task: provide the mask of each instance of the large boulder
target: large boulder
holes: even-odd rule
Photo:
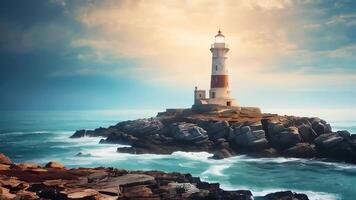
[[[265,197],[266,200],[309,200],[307,196],[308,195],[295,193],[291,191],[280,191],[282,192],[277,192],[269,194],[268,193]]]
[[[214,155],[210,158],[218,160],[221,159],[232,157],[232,155],[230,151],[226,149],[222,149],[214,153]]]
[[[285,128],[283,124],[279,123],[270,123],[268,127],[268,139],[272,146],[276,148],[276,149],[283,150],[289,148],[302,141],[298,131],[298,128],[294,127],[291,127]]]
[[[318,119],[320,118],[315,118],[313,122],[312,123],[312,129],[319,135],[326,133],[331,133],[332,131],[330,124],[327,123],[323,120]]]
[[[267,147],[268,142],[266,138],[264,130],[254,130],[249,126],[241,126],[243,127],[236,128],[234,131],[235,136],[234,139],[234,144],[235,142],[237,148],[241,147],[242,148],[248,148],[261,149]]]
[[[344,140],[345,139],[338,134],[336,133],[329,133],[327,134],[323,134],[317,137],[314,141],[314,142],[318,148],[323,149],[333,148],[333,147],[341,144]]]
[[[138,137],[153,135],[158,133],[161,134],[165,131],[165,127],[162,122],[158,119],[154,118],[149,118],[147,119],[139,119],[130,121],[126,121],[118,123],[115,127],[118,130],[131,135]]]
[[[356,163],[356,147],[352,139],[351,135],[350,135],[345,132],[337,132],[335,133],[329,133],[323,134],[317,137],[314,141],[314,142],[319,153],[321,153],[324,157],[336,159],[354,163]]]
[[[11,159],[4,155],[5,154],[0,153],[0,164],[10,165],[14,163],[12,162]]]
[[[283,155],[290,157],[305,158],[313,158],[317,156],[317,152],[315,149],[315,145],[307,143],[299,143],[294,146],[288,149],[283,152]]]
[[[63,164],[55,161],[50,161],[52,162],[48,162],[45,167],[49,168],[64,169],[65,167]]]
[[[301,137],[304,142],[306,142],[311,143],[318,135],[311,127],[305,124],[301,124],[303,125],[298,126],[298,130]]]
[[[233,131],[231,127],[230,127],[228,122],[226,121],[217,121],[219,122],[211,123],[209,124],[208,131],[209,138],[213,139],[214,140],[222,138],[228,138],[229,134]]]
[[[182,122],[177,122],[179,123],[174,123],[171,125],[169,135],[178,141],[195,142],[206,140],[208,139],[207,131],[200,127],[195,124],[188,123]]]

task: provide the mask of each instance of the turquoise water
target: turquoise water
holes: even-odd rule
[[[355,199],[356,193],[354,186],[356,182],[356,166],[342,163],[334,163],[297,159],[273,158],[260,159],[244,156],[239,156],[218,161],[208,159],[211,154],[202,152],[198,153],[176,152],[171,155],[135,155],[116,153],[116,149],[119,145],[98,144],[99,138],[89,138],[71,139],[67,138],[77,129],[93,129],[101,126],[105,127],[123,120],[154,116],[157,111],[146,111],[142,112],[126,111],[58,111],[46,112],[42,111],[36,112],[2,112],[0,114],[0,152],[4,152],[16,162],[37,162],[43,164],[51,160],[56,160],[62,162],[68,167],[80,167],[109,166],[128,169],[155,170],[186,172],[200,177],[205,181],[221,183],[222,187],[226,189],[250,189],[254,195],[263,195],[267,193],[288,189],[305,193],[312,199]],[[334,129],[346,129],[356,134],[356,122],[349,121],[332,123]],[[78,152],[91,155],[87,157],[75,157]]]

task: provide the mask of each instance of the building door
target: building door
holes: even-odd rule
[[[227,101],[226,105],[227,103],[227,106],[231,106],[231,101]]]

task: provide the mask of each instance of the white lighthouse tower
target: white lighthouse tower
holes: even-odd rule
[[[215,37],[215,41],[211,46],[210,50],[212,54],[212,61],[211,80],[209,94],[209,99],[205,98],[205,91],[201,90],[195,89],[195,104],[211,104],[223,106],[237,106],[236,101],[230,97],[229,82],[229,74],[228,69],[226,65],[227,53],[230,50],[225,42],[225,38],[220,29]]]

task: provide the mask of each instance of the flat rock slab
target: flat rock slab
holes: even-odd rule
[[[117,177],[113,177],[109,179],[106,183],[106,186],[112,187],[113,186],[119,187],[120,186],[124,187],[125,186],[130,186],[146,184],[153,183],[155,182],[155,178],[153,176],[142,174],[128,174],[121,176]],[[104,186],[103,184],[102,186]]]

